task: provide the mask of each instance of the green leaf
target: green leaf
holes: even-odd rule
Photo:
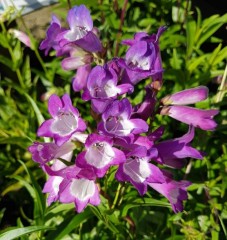
[[[4,56],[0,55],[0,62],[5,65],[11,69],[13,64],[13,62],[11,61],[12,60]]]
[[[88,208],[87,208],[81,213],[77,214],[73,217],[70,216],[70,217],[64,220],[62,224],[60,224],[56,230],[48,235],[45,239],[48,240],[61,240],[65,236],[74,230],[82,223],[88,219],[93,216],[93,215],[90,209]],[[54,216],[53,217],[54,219]]]
[[[34,218],[38,224],[43,224],[45,210],[46,208],[46,203],[44,195],[40,187],[32,174],[25,164],[21,161],[19,161],[23,166],[25,170],[29,176],[30,179],[34,189],[34,196],[32,196],[34,200]]]
[[[28,226],[30,227],[14,228],[12,229],[11,227],[6,229],[3,233],[0,234],[0,239],[3,240],[10,240],[15,239],[24,235],[39,231],[44,230],[52,230],[55,228],[43,226]]]
[[[220,17],[219,15],[214,15],[204,20],[202,24],[201,29],[197,32],[195,40],[197,50],[198,49],[199,49],[202,44],[203,43],[217,31],[222,25],[227,23],[227,14],[224,15]]]
[[[217,47],[216,49],[215,47],[215,49],[211,55],[208,62],[209,62],[210,65],[212,65],[217,56],[221,49],[222,45],[221,42]]]
[[[13,50],[13,69],[15,70],[20,67],[21,61],[22,63],[23,56],[21,46],[20,41],[17,41],[15,48]]]
[[[0,45],[5,48],[8,48],[9,44],[8,45],[8,40],[6,35],[2,33],[0,33]]]
[[[182,61],[178,55],[176,48],[173,49],[173,54],[171,60],[170,58],[170,63],[173,68],[176,69],[181,69],[181,67]]]
[[[186,24],[187,40],[187,56],[190,57],[192,53],[194,45],[196,32],[196,22],[193,20],[188,20]]]
[[[215,65],[220,63],[221,62],[225,59],[227,58],[227,46],[223,48],[217,55],[213,62],[214,67]]]
[[[24,149],[28,148],[27,147],[30,143],[31,142],[27,140],[29,139],[25,137],[0,137],[0,144],[14,144],[19,146]]]
[[[45,120],[42,114],[41,113],[41,112],[38,107],[34,100],[26,93],[24,93],[24,94],[31,104],[36,114],[39,125],[45,121]]]
[[[209,54],[205,54],[199,57],[190,59],[188,66],[188,70],[191,72],[193,72],[200,64],[204,63],[207,58]]]
[[[31,74],[30,63],[30,59],[29,55],[27,55],[25,60],[24,63],[22,70],[22,77],[24,78],[24,82],[26,86],[30,86],[31,84]]]
[[[121,214],[123,218],[124,217],[126,216],[129,209],[132,208],[136,207],[140,207],[144,206],[144,207],[148,206],[152,206],[157,207],[157,206],[162,207],[169,207],[170,209],[171,205],[169,203],[162,201],[149,198],[144,198],[140,199],[141,198],[128,202],[123,206]]]
[[[51,206],[47,208],[47,212],[45,216],[45,221],[47,221],[53,217],[55,215],[60,214],[58,213],[62,214],[62,212],[73,211],[75,209],[75,205],[72,203],[70,204],[60,204],[56,206],[52,207],[54,206]]]

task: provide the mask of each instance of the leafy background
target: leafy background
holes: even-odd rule
[[[1,47],[0,58],[1,77],[0,88],[0,142],[1,146],[0,157],[0,224],[1,228],[0,239],[48,239],[191,239],[227,239],[227,198],[226,194],[227,184],[227,170],[226,117],[227,113],[226,88],[226,78],[227,70],[226,66],[227,52],[226,40],[221,33],[226,30],[227,14],[222,15],[216,14],[204,17],[194,1],[160,0],[145,1],[141,0],[92,0],[77,0],[65,1],[61,0],[58,5],[52,5],[52,11],[64,20],[69,6],[84,4],[90,9],[95,26],[99,29],[101,38],[107,49],[107,55],[109,59],[115,56],[124,56],[126,48],[120,44],[121,40],[133,37],[134,32],[146,31],[150,34],[156,32],[161,25],[168,25],[168,30],[161,36],[160,45],[165,72],[163,89],[159,94],[160,98],[168,94],[188,88],[206,84],[210,91],[210,96],[208,100],[195,104],[202,109],[215,108],[220,110],[220,114],[216,118],[218,125],[217,130],[213,132],[204,132],[197,129],[193,145],[208,154],[203,160],[194,160],[188,159],[188,165],[181,171],[174,171],[175,178],[186,179],[193,182],[188,191],[189,199],[185,203],[185,209],[182,213],[174,214],[168,202],[152,189],[142,199],[134,188],[128,185],[118,186],[114,180],[114,173],[116,169],[112,168],[105,179],[99,182],[106,194],[102,198],[102,204],[97,207],[90,206],[80,214],[75,213],[73,204],[67,204],[63,205],[55,203],[48,208],[42,190],[46,177],[38,166],[32,160],[26,148],[35,140],[41,140],[36,137],[37,128],[43,120],[48,118],[47,105],[47,99],[53,93],[61,95],[66,92],[70,94],[85,121],[93,121],[89,113],[89,104],[82,101],[79,93],[74,93],[71,88],[71,79],[75,73],[63,71],[60,66],[61,59],[54,57],[53,53],[46,57],[38,50],[40,39],[34,37],[20,13],[10,8],[1,21],[0,43]],[[152,129],[161,124],[166,126],[165,139],[181,136],[186,130],[186,126],[164,116],[158,116],[152,124]],[[18,28],[17,24],[25,30],[32,40],[32,48],[28,49],[11,35],[10,28]],[[139,85],[131,98],[133,104],[140,102],[144,95],[144,86],[151,80],[147,80]]]

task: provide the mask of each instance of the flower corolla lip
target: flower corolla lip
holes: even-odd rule
[[[156,182],[160,183],[164,181],[162,172],[161,172],[159,168],[149,162],[152,157],[153,153],[152,152],[152,156],[148,150],[144,147],[139,146],[141,147],[137,147],[133,150],[126,154],[126,160],[125,162],[120,164],[115,176],[118,181],[126,181],[131,182],[132,185],[137,189],[140,194],[140,195],[144,195],[147,191],[147,186],[148,182]]]
[[[67,57],[63,59],[63,60],[61,63],[62,68],[65,70],[71,70],[78,69],[80,68],[84,70],[85,69],[80,67],[89,65],[93,62],[93,58],[92,54],[86,51],[80,47],[72,43],[66,44],[68,45],[63,46],[61,51],[64,53],[67,53]],[[85,73],[84,71],[82,72]],[[86,67],[85,68],[86,70]]]
[[[110,136],[117,137],[125,137],[129,137],[130,138],[134,136],[134,134],[139,134],[143,132],[147,132],[148,130],[148,126],[146,122],[144,120],[140,119],[131,119],[132,107],[128,99],[125,98],[120,101],[116,100],[110,105],[102,115],[102,121],[98,126],[98,130]]]
[[[89,135],[85,143],[86,150],[77,155],[76,162],[76,163],[79,167],[83,168],[85,167],[90,168],[88,167],[93,168],[93,169],[95,173],[99,178],[104,176],[109,167],[113,165],[117,165],[125,161],[125,156],[123,152],[114,147],[113,146],[113,141],[110,137],[98,135],[99,134],[92,134],[90,135]]]
[[[192,126],[203,129],[204,130],[213,130],[216,128],[217,124],[213,119],[213,117],[219,113],[219,111],[214,109],[208,110],[204,110],[186,106],[164,106],[159,114],[163,115],[167,115],[177,120]]]
[[[53,94],[49,99],[48,104],[48,110],[50,114],[52,117],[52,119],[47,120],[42,123],[37,132],[37,136],[53,137],[57,145],[61,145],[69,140],[72,135],[76,132],[82,132],[86,129],[86,125],[84,121],[79,117],[79,113],[77,109],[73,106],[70,98],[68,94],[66,94],[60,99],[57,95]]]
[[[47,202],[48,206],[53,202],[57,201],[59,197],[58,192],[59,194],[59,187],[61,183],[64,179],[64,177],[62,176],[54,175],[54,174],[50,176],[49,175],[48,179],[45,184],[42,192],[44,193],[48,193],[48,195]],[[60,171],[66,167],[66,166],[63,162],[58,160],[54,160],[54,162],[52,166],[51,167],[47,167],[53,172],[57,172]],[[63,156],[62,156],[66,161],[70,161],[72,156],[72,154],[67,154]],[[45,168],[42,169],[45,171]]]
[[[57,36],[62,32],[64,31],[64,28],[61,28],[61,24],[58,18],[54,15],[53,14],[51,23],[48,29],[46,34],[46,38],[42,41],[39,47],[40,50],[44,50],[45,48],[45,55],[47,55],[51,48],[52,48],[58,52],[59,50],[59,53],[57,54],[61,55],[60,52],[62,52],[62,51],[59,45],[59,41],[57,40]]]
[[[193,104],[204,100],[207,99],[209,90],[208,89],[206,86],[199,86],[199,87],[188,89],[169,95],[165,97],[161,100],[161,103],[164,105],[184,105]]]
[[[174,212],[177,213],[183,211],[183,200],[187,200],[188,197],[186,188],[192,184],[188,181],[175,181],[167,177],[166,176],[165,182],[159,183],[154,183],[149,182],[148,185],[161,194],[166,197],[169,201],[171,205]]]
[[[65,155],[71,153],[75,147],[73,143],[71,142],[67,142],[60,146],[54,143],[50,143],[34,142],[28,149],[29,151],[32,155],[32,159],[42,165],[52,160],[59,158],[64,158]]]
[[[87,205],[87,204],[98,205],[100,204],[100,200],[98,188],[94,180],[90,180],[85,178],[80,178],[78,179],[73,179],[67,180],[69,179],[64,179],[61,183],[59,187],[59,201],[62,203],[70,203],[74,202],[76,209],[78,213],[82,212]]]
[[[67,17],[67,19],[70,29],[64,33],[64,38],[65,38],[71,42],[75,41],[82,38],[87,35],[88,32],[92,30],[93,26],[93,22],[89,11],[85,6],[86,5],[79,5],[81,6],[76,6],[69,10]]]
[[[97,66],[92,69],[88,77],[87,83],[87,87],[84,92],[82,96],[83,100],[91,100],[92,102],[92,108],[95,112],[99,113],[103,113],[108,105],[110,105],[113,100],[117,98],[117,96],[121,95],[125,93],[130,92],[130,94],[133,90],[133,86],[130,84],[122,84],[118,85],[118,77],[115,71],[112,67],[111,67],[107,65],[103,66]]]
[[[193,139],[194,137],[194,127],[190,126],[188,132],[184,135],[182,137],[164,141],[162,141],[154,145],[154,147],[158,150],[158,154],[159,156],[157,160],[160,164],[162,164],[175,168],[180,168],[184,166],[185,164],[184,159],[188,157],[193,158],[199,159],[203,159],[203,153],[202,153],[196,149],[191,146],[190,147],[190,143]]]
[[[130,82],[135,85],[136,84],[143,79],[148,77],[152,77],[153,81],[157,81],[162,82],[162,73],[163,71],[161,57],[158,42],[160,35],[165,31],[165,27],[160,27],[157,34],[152,34],[150,37],[146,32],[142,32],[135,34],[134,39],[130,40],[124,40],[123,43],[130,46],[126,54],[125,60],[120,60],[119,63],[125,70],[123,74],[122,78],[124,82]]]
[[[67,17],[67,21],[71,30],[62,31],[56,38],[59,43],[61,47],[69,43],[73,43],[79,46],[85,50],[89,52],[97,52],[102,50],[102,45],[99,39],[93,30],[93,23],[89,10],[84,6],[86,5],[79,5],[81,6],[76,6],[69,10]]]

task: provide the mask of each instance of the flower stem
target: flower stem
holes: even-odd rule
[[[224,94],[226,82],[227,76],[227,63],[225,69],[225,70],[223,75],[220,87],[219,87],[216,99],[216,103],[220,102],[221,101],[222,101]]]
[[[111,207],[111,209],[114,209],[117,203],[119,197],[121,186],[122,188],[122,184],[120,183],[119,182],[118,186],[115,197],[113,203]]]
[[[116,46],[114,56],[118,56],[119,49],[119,45],[120,43],[119,38],[120,38],[122,33],[122,29],[124,21],[126,11],[128,0],[125,0],[124,3],[123,7],[121,12],[120,23],[119,29],[117,35]]]

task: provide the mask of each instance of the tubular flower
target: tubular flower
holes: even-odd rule
[[[113,145],[113,141],[110,137],[97,135],[98,134],[90,134],[85,143],[86,151],[82,152],[78,155],[76,159],[76,163],[79,167],[83,168],[84,167],[88,167],[93,168],[94,171],[97,177],[103,177],[111,165],[118,165],[123,162],[125,161],[125,156],[123,152],[112,146]]]
[[[117,100],[112,103],[106,110],[102,115],[102,122],[99,124],[98,129],[101,132],[110,136],[123,138],[127,139],[129,138],[133,138],[134,134],[140,134],[140,133],[148,131],[148,126],[146,122],[144,120],[140,119],[131,119],[132,107],[129,101],[125,98],[120,101]]]
[[[77,109],[72,106],[72,103],[70,97],[66,94],[62,97],[62,101],[57,95],[53,95],[49,98],[48,107],[49,112],[52,117],[52,119],[47,120],[42,123],[37,132],[38,136],[52,137],[56,141],[57,145],[61,145],[70,139],[71,136],[76,132],[81,132],[85,130],[86,128],[85,122],[79,117],[79,113]]]
[[[161,100],[162,104],[166,105],[161,109],[160,115],[167,115],[177,120],[192,126],[200,128],[204,130],[214,130],[218,124],[212,118],[220,112],[217,110],[204,110],[186,106],[181,106],[184,105],[191,104],[202,101],[206,99],[208,95],[208,89],[204,85],[199,87],[185,90],[165,97]],[[165,106],[167,105],[173,105],[171,106]]]

